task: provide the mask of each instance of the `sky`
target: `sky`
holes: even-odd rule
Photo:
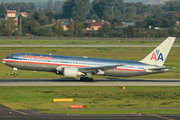
[[[15,2],[47,2],[50,0],[4,0],[4,2],[10,2],[8,3]],[[123,0],[126,2],[143,2],[145,4],[150,3],[148,2],[152,0]],[[63,0],[53,0],[53,2],[58,1],[65,1]],[[157,2],[159,1],[160,3],[160,0],[153,0]],[[3,0],[0,0],[0,4],[1,2]]]

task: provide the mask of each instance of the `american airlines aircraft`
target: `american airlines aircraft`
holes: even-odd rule
[[[66,56],[56,55],[40,54],[28,53],[18,53],[12,54],[3,59],[2,62],[6,65],[13,68],[14,74],[14,76],[17,76],[16,71],[17,73],[17,69],[40,71],[54,72],[57,74],[62,75],[66,77],[74,77],[81,76],[80,80],[85,81],[93,81],[93,78],[89,78],[93,75],[111,76],[122,77],[128,77],[145,75],[152,74],[167,72],[168,72],[170,68],[167,68],[163,65],[172,46],[176,38],[174,37],[169,37],[163,42],[148,55],[143,59],[139,61],[129,61],[123,60],[105,59],[96,58],[80,57]]]

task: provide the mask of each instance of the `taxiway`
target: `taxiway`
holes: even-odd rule
[[[22,120],[50,120],[48,119],[55,120],[59,119],[64,120],[99,120],[120,120],[118,119],[125,120],[131,120],[129,119],[138,120],[172,120],[176,120],[180,119],[180,115],[179,114],[173,115],[165,115],[147,114],[134,114],[116,115],[78,115],[60,114],[45,114],[40,112],[36,110],[13,110],[2,105],[0,105],[0,119],[5,120],[15,120],[13,119]]]

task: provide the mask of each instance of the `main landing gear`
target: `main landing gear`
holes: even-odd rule
[[[16,74],[17,71],[17,68],[13,68],[14,76],[15,77],[17,76],[17,72]]]
[[[93,82],[95,80],[93,78],[85,77],[81,77],[80,80],[83,81],[89,82]]]

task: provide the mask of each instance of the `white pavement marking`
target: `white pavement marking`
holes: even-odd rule
[[[10,109],[13,111],[24,115],[29,115],[29,114],[19,111]]]

